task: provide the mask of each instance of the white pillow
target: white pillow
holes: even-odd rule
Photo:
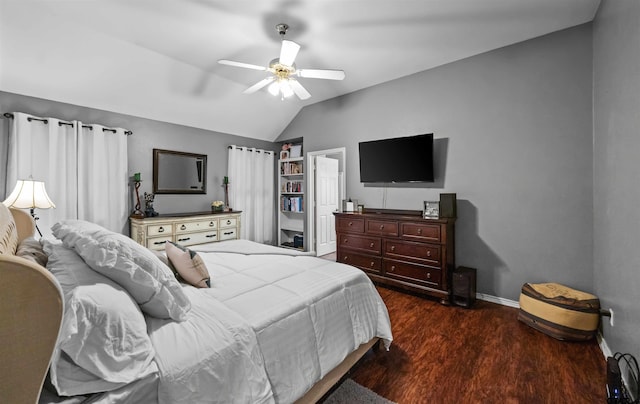
[[[125,290],[114,282],[91,269],[74,250],[68,249],[57,241],[43,240],[44,250],[48,256],[47,268],[56,278],[64,293],[64,313],[61,329],[53,355],[50,370],[51,381],[60,395],[78,395],[112,390],[143,377],[156,369],[154,358],[155,352],[147,332],[145,319],[137,304]]]
[[[177,321],[185,320],[191,305],[181,286],[169,268],[164,264],[149,250],[124,235],[112,232],[98,225],[80,220],[68,220],[54,224],[52,228],[53,235],[60,240],[69,248],[73,248],[92,269],[106,276],[120,285],[134,298],[144,312],[154,317],[165,319],[170,318]]]

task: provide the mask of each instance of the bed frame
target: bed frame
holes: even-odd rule
[[[62,292],[56,280],[45,268],[31,261],[14,255],[16,236],[18,243],[34,234],[35,225],[33,219],[25,211],[9,209],[0,203],[0,339],[0,364],[0,390],[3,402],[19,403],[37,403],[60,328],[63,310],[63,297]]]

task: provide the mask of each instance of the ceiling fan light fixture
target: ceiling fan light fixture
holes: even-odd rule
[[[282,99],[290,97],[295,94],[289,83],[289,80],[285,79],[286,80],[278,80],[269,85],[268,90],[271,95],[276,96],[280,95]]]

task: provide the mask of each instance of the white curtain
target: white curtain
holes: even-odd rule
[[[240,238],[267,244],[274,244],[274,203],[275,193],[274,184],[275,160],[273,152],[250,148],[231,146],[229,150],[228,163],[229,191],[229,204],[233,209],[242,211],[242,218]]]
[[[45,237],[50,234],[50,227],[58,221],[66,219],[80,219],[92,221],[114,231],[121,232],[125,229],[127,217],[127,142],[123,128],[108,129],[98,125],[84,125],[79,121],[67,122],[52,118],[40,118],[22,113],[13,113],[14,118],[9,132],[7,171],[5,187],[5,197],[12,191],[18,179],[32,179],[44,182],[48,194],[57,208],[51,209],[36,209],[36,214],[39,218],[37,225]]]

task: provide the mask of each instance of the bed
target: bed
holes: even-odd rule
[[[210,277],[210,287],[197,287],[177,281],[166,256],[147,250],[128,238],[84,221],[64,221],[53,226],[54,238],[40,241],[48,272],[53,274],[64,295],[64,315],[40,402],[145,403],[284,403],[317,401],[370,348],[379,341],[388,349],[393,337],[386,307],[370,280],[358,269],[298,252],[241,240],[234,240],[191,247],[190,254],[204,264]]]

